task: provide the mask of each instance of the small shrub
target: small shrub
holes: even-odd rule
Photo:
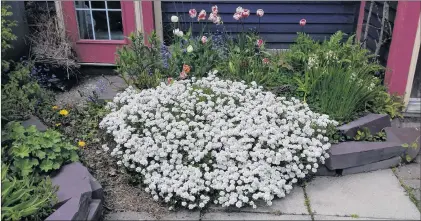
[[[13,15],[13,14],[10,10],[11,6],[4,2],[2,2],[1,7],[1,51],[3,54],[9,49],[12,47],[10,43],[12,41],[17,39],[16,34],[15,36],[12,32],[12,28],[17,25],[15,20],[14,21],[7,18]],[[2,69],[8,69],[9,67],[9,62],[8,62],[3,59],[1,61]]]
[[[3,76],[3,81],[6,81],[6,83],[2,84],[1,92],[2,94],[1,98],[2,104],[2,119],[6,122],[17,120],[23,120],[28,119],[30,115],[34,113],[38,105],[42,103],[52,99],[52,95],[48,92],[40,87],[38,83],[32,79],[30,75],[32,64],[27,62],[18,62],[13,69],[7,76]]]
[[[1,220],[13,221],[26,220],[31,220],[38,221],[43,220],[53,212],[52,205],[57,202],[57,197],[56,195],[57,187],[53,187],[50,178],[42,178],[40,182],[35,182],[33,178],[25,177],[21,179],[8,175],[8,166],[2,163],[1,174],[1,184],[2,188],[1,195]]]
[[[338,125],[335,121],[330,120],[328,116],[312,112],[307,105],[296,99],[288,100],[265,91],[254,82],[249,86],[240,82],[219,79],[213,72],[206,78],[176,81],[167,85],[163,83],[155,89],[143,90],[139,92],[131,88],[117,95],[108,106],[111,111],[100,123],[100,127],[106,130],[116,143],[116,147],[111,150],[111,156],[116,157],[119,165],[124,165],[127,169],[141,177],[141,182],[156,201],[162,199],[173,206],[182,206],[191,209],[204,207],[210,202],[224,206],[234,205],[240,207],[247,205],[255,206],[256,200],[263,199],[270,205],[275,196],[283,197],[291,191],[292,185],[307,174],[316,172],[319,164],[324,162],[328,155],[326,151],[330,146],[326,131],[329,125]],[[108,150],[108,146],[103,147]]]
[[[64,141],[60,133],[53,130],[48,130],[45,132],[40,132],[33,126],[26,129],[17,122],[12,122],[6,125],[6,130],[3,139],[11,141],[10,145],[1,148],[6,150],[4,156],[6,162],[10,163],[10,168],[13,173],[20,177],[25,177],[31,174],[46,174],[58,169],[64,164],[68,162],[73,162],[78,160],[77,148],[69,143]]]
[[[131,44],[123,46],[122,48],[118,49],[117,53],[118,57],[116,61],[117,71],[127,84],[135,86],[140,89],[145,89],[155,87],[160,83],[163,66],[160,51],[160,47],[161,45],[155,32],[154,31],[148,39],[149,45],[145,45],[143,36],[140,32],[136,34],[132,33],[129,37]]]

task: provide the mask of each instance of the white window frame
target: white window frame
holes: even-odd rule
[[[92,40],[97,40],[96,38],[94,26],[93,11],[105,11],[106,15],[107,23],[108,40],[114,40],[116,39],[111,39],[111,35],[109,19],[109,11],[117,12],[119,11],[121,12],[122,11],[121,7],[120,9],[110,9],[109,10],[107,1],[104,1],[105,7],[106,8],[92,8],[92,5],[90,0],[89,3],[89,8],[78,8],[77,4],[75,4],[76,17],[77,16],[78,16],[77,12],[80,11],[89,11],[90,13],[91,23],[93,35],[93,39],[89,39]],[[120,16],[123,16],[122,13],[120,13]],[[100,40],[107,40],[105,39],[97,39]],[[79,28],[79,23],[78,25],[78,30]],[[77,22],[79,22],[77,18]]]

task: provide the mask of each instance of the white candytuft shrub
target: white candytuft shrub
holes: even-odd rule
[[[283,197],[290,192],[297,180],[317,171],[319,161],[323,164],[328,155],[325,151],[331,147],[325,134],[327,126],[338,124],[327,116],[312,112],[307,105],[296,99],[289,100],[264,91],[253,82],[251,86],[238,82],[219,79],[213,72],[207,78],[176,81],[168,85],[163,83],[155,89],[138,91],[130,87],[116,96],[108,106],[112,112],[105,117],[100,124],[113,138],[117,145],[111,152],[111,156],[116,157],[119,165],[140,173],[142,181],[155,200],[162,199],[172,205],[180,205],[189,209],[202,208],[210,202],[224,206],[234,205],[240,207],[247,205],[255,206],[257,200],[262,199],[270,205],[275,197]]]

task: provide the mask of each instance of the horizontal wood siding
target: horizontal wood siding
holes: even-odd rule
[[[367,43],[367,48],[371,51],[375,53],[376,43],[379,39],[379,33],[381,26],[381,20],[383,16],[383,1],[375,1],[372,11],[369,25],[370,25],[368,32],[366,41]],[[388,1],[389,5],[389,16],[388,20],[391,26],[391,31],[388,27],[386,32],[390,32],[390,35],[384,32],[384,38],[392,38],[390,36],[393,32],[394,22],[396,15],[396,11],[398,2]],[[390,47],[391,39],[390,39],[381,46],[378,59],[380,63],[384,66],[386,66]],[[367,2],[365,6],[365,11],[363,23],[362,34],[361,36],[364,36],[365,28],[367,24],[367,19],[369,14],[370,2]]]
[[[242,24],[233,19],[233,14],[238,6],[249,9],[251,13],[250,17],[245,20],[244,29],[247,30],[253,29],[258,31],[267,44],[269,48],[286,48],[295,41],[296,33],[303,31],[309,34],[318,40],[323,40],[339,30],[350,34],[355,32],[356,24],[356,20],[358,17],[359,2],[340,2],[336,1],[328,2],[299,2],[293,1],[267,2],[231,2],[227,1],[221,2],[203,2],[187,1],[181,2],[167,1],[163,1],[161,5],[164,35],[164,41],[171,39],[173,27],[170,20],[172,15],[178,15],[180,20],[181,28],[185,32],[191,25],[194,34],[197,35],[204,27],[207,32],[227,32],[233,34],[241,32],[243,28]],[[188,14],[188,10],[192,8],[196,9],[198,13],[203,9],[209,14],[213,5],[218,5],[219,13],[223,21],[223,25],[215,25],[207,21],[200,23],[195,19],[191,19]],[[257,9],[263,9],[265,14],[260,20],[255,14]],[[307,24],[303,29],[299,24],[299,20],[303,18],[307,19]]]

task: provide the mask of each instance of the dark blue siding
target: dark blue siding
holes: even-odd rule
[[[335,1],[329,2],[268,2],[209,2],[205,1],[197,2],[186,1],[182,2],[164,1],[162,4],[162,10],[164,33],[164,38],[168,40],[171,36],[172,25],[169,18],[173,15],[177,15],[180,17],[181,27],[185,32],[192,22],[193,31],[196,35],[203,28],[203,24],[199,24],[196,19],[191,19],[188,15],[188,10],[193,7],[199,12],[204,8],[209,15],[212,5],[218,5],[219,13],[224,23],[225,24],[217,26],[207,21],[206,30],[211,32],[224,31],[234,34],[242,30],[242,25],[235,21],[232,16],[238,6],[249,9],[251,13],[250,17],[245,20],[244,29],[257,29],[270,48],[286,48],[295,41],[296,33],[303,31],[311,35],[318,40],[323,40],[339,30],[348,33],[355,33],[355,28],[356,20],[358,16],[359,2],[339,2]],[[256,9],[263,9],[266,13],[260,20],[260,29],[259,26],[259,18],[255,15]],[[307,24],[303,29],[299,25],[299,20],[303,18],[307,19]]]

